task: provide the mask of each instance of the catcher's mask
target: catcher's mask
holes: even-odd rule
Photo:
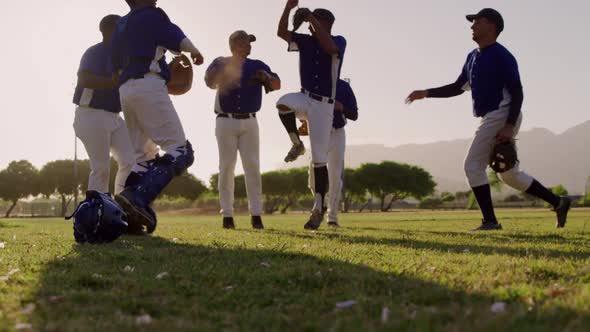
[[[120,206],[113,200],[109,194],[105,194],[95,191],[87,191],[85,200],[80,203],[72,215],[66,218],[66,220],[74,219],[74,235],[76,242],[81,243],[87,242],[94,244],[111,242],[115,240],[125,232],[127,228],[127,216]]]

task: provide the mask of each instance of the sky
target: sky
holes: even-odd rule
[[[587,79],[590,75],[590,67],[587,62],[590,46],[587,34],[590,28],[586,15],[590,10],[590,0],[512,0],[415,0],[409,1],[387,0],[300,0],[300,7],[330,8],[337,18],[332,33],[343,36],[349,41],[341,76],[350,79],[359,103],[359,121],[348,123],[347,144],[381,144],[389,146],[471,137],[479,121],[472,116],[470,97],[466,94],[452,99],[419,101],[407,107],[404,98],[413,90],[443,85],[456,80],[468,52],[476,46],[471,39],[470,25],[463,16],[491,6],[503,14],[506,27],[499,40],[517,57],[525,91],[523,130],[541,126],[557,133],[589,119]],[[101,40],[97,22],[107,14],[126,14],[128,8],[124,0],[3,1],[3,17],[0,21],[0,36],[4,44],[0,57],[4,79],[0,82],[2,119],[0,123],[0,169],[13,160],[27,159],[38,167],[51,160],[73,158],[75,138],[72,126],[75,106],[71,103],[80,58],[87,48]],[[195,67],[195,79],[192,90],[188,94],[172,98],[189,139],[196,148],[196,161],[189,171],[206,182],[217,171],[218,159],[213,108],[215,92],[207,88],[202,80],[206,66],[216,57],[229,55],[228,36],[240,28],[258,36],[251,57],[265,61],[282,79],[282,90],[264,96],[263,107],[259,115],[261,142],[261,163],[263,171],[284,167],[283,157],[291,146],[273,105],[282,94],[299,90],[297,54],[287,53],[287,44],[276,36],[277,23],[285,4],[285,0],[159,0],[158,4],[205,55],[205,66]],[[79,142],[79,157],[86,158],[83,146]]]

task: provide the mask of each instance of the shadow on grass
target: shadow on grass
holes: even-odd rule
[[[526,306],[518,301],[510,303],[506,314],[492,315],[489,307],[496,299],[459,289],[451,289],[407,275],[392,274],[366,267],[284,250],[267,250],[231,248],[222,243],[206,246],[179,243],[156,237],[133,238],[127,237],[113,244],[102,246],[74,246],[70,254],[52,261],[44,267],[38,290],[31,299],[37,304],[32,321],[36,330],[92,330],[103,331],[136,330],[161,331],[184,330],[298,331],[305,330],[489,330],[550,331],[566,325],[590,323],[589,317],[569,310],[555,310],[548,313],[526,311]],[[352,307],[338,309],[335,304],[350,300],[358,301]],[[383,306],[390,309],[390,318],[385,325],[381,321]]]
[[[582,259],[590,258],[590,247],[581,247],[577,252],[551,249],[528,248],[513,248],[504,246],[500,243],[493,246],[470,243],[453,244],[434,241],[426,241],[414,238],[412,236],[418,236],[423,233],[441,236],[460,236],[469,238],[474,235],[465,233],[442,232],[400,231],[401,237],[391,238],[382,238],[362,235],[356,236],[352,236],[337,232],[322,231],[315,233],[306,233],[294,231],[267,230],[272,233],[299,238],[325,238],[351,244],[373,244],[388,245],[408,248],[432,250],[447,253],[464,253],[467,248],[471,254],[502,255],[506,255],[518,257],[531,257],[540,258],[544,257],[559,258]],[[506,241],[509,237],[501,237],[499,241]],[[536,236],[532,235],[527,239],[532,240]],[[491,233],[485,236],[490,237]]]

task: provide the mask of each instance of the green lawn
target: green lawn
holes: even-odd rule
[[[306,215],[265,217],[266,231],[254,231],[249,228],[249,217],[238,217],[236,231],[222,231],[220,216],[162,216],[156,233],[150,237],[124,237],[109,245],[95,246],[74,244],[71,223],[60,220],[5,220],[0,229],[0,291],[0,330],[26,329],[50,331],[167,331],[171,330],[278,331],[369,331],[373,330],[432,331],[590,331],[590,210],[573,210],[566,229],[554,229],[554,214],[549,211],[500,210],[504,231],[474,234],[467,230],[480,222],[475,212],[398,212],[386,214],[348,214],[342,216],[340,230],[322,229],[317,232],[303,231]],[[351,306],[337,307],[345,301],[354,301]]]

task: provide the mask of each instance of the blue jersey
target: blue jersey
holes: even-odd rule
[[[347,43],[345,38],[341,36],[333,36],[332,38],[339,50],[338,55],[331,55],[324,52],[316,38],[310,35],[293,33],[291,35],[291,42],[289,46],[289,51],[298,51],[300,55],[300,76],[302,88],[315,94],[327,97],[334,98],[336,94],[336,86],[339,78]]]
[[[242,67],[238,77],[234,82],[230,82],[225,86],[219,86],[216,101],[216,112],[229,113],[254,113],[260,110],[262,98],[262,85],[257,82],[249,82],[254,75],[259,70],[263,70],[275,77],[279,76],[272,72],[270,67],[263,62],[259,60],[246,59]],[[223,71],[229,63],[231,58],[227,57],[219,57],[214,60],[207,70],[206,75],[207,80],[215,81],[215,77]]]
[[[350,85],[346,81],[342,80],[338,80],[337,85],[336,100],[341,103],[342,103],[344,107],[344,111],[342,112],[334,110],[333,128],[338,129],[344,127],[346,124],[346,119],[349,119],[355,121],[358,119],[358,107],[356,98],[354,93]]]
[[[165,51],[170,50],[180,53],[180,44],[186,36],[178,26],[172,23],[164,11],[155,7],[148,6],[133,10],[127,15],[121,18],[113,37],[113,70],[120,72],[120,85],[130,79],[138,79],[151,72],[161,75],[167,82],[170,78],[169,67],[165,60]]]
[[[117,113],[121,111],[119,95],[118,89],[106,89],[102,90],[92,89],[82,86],[79,81],[74,91],[73,103],[80,106],[85,106],[110,112]],[[109,79],[112,77],[111,60],[111,48],[109,44],[99,43],[89,48],[84,54],[81,60],[78,72],[85,71],[97,76]]]
[[[498,43],[496,43],[483,49],[476,49],[469,54],[461,73],[455,84],[462,86],[464,90],[471,90],[473,102],[473,112],[475,116],[482,117],[492,111],[502,108],[508,108],[511,101],[511,94],[507,91],[513,91],[513,87],[520,86],[520,77],[517,62],[513,55],[503,46]]]

